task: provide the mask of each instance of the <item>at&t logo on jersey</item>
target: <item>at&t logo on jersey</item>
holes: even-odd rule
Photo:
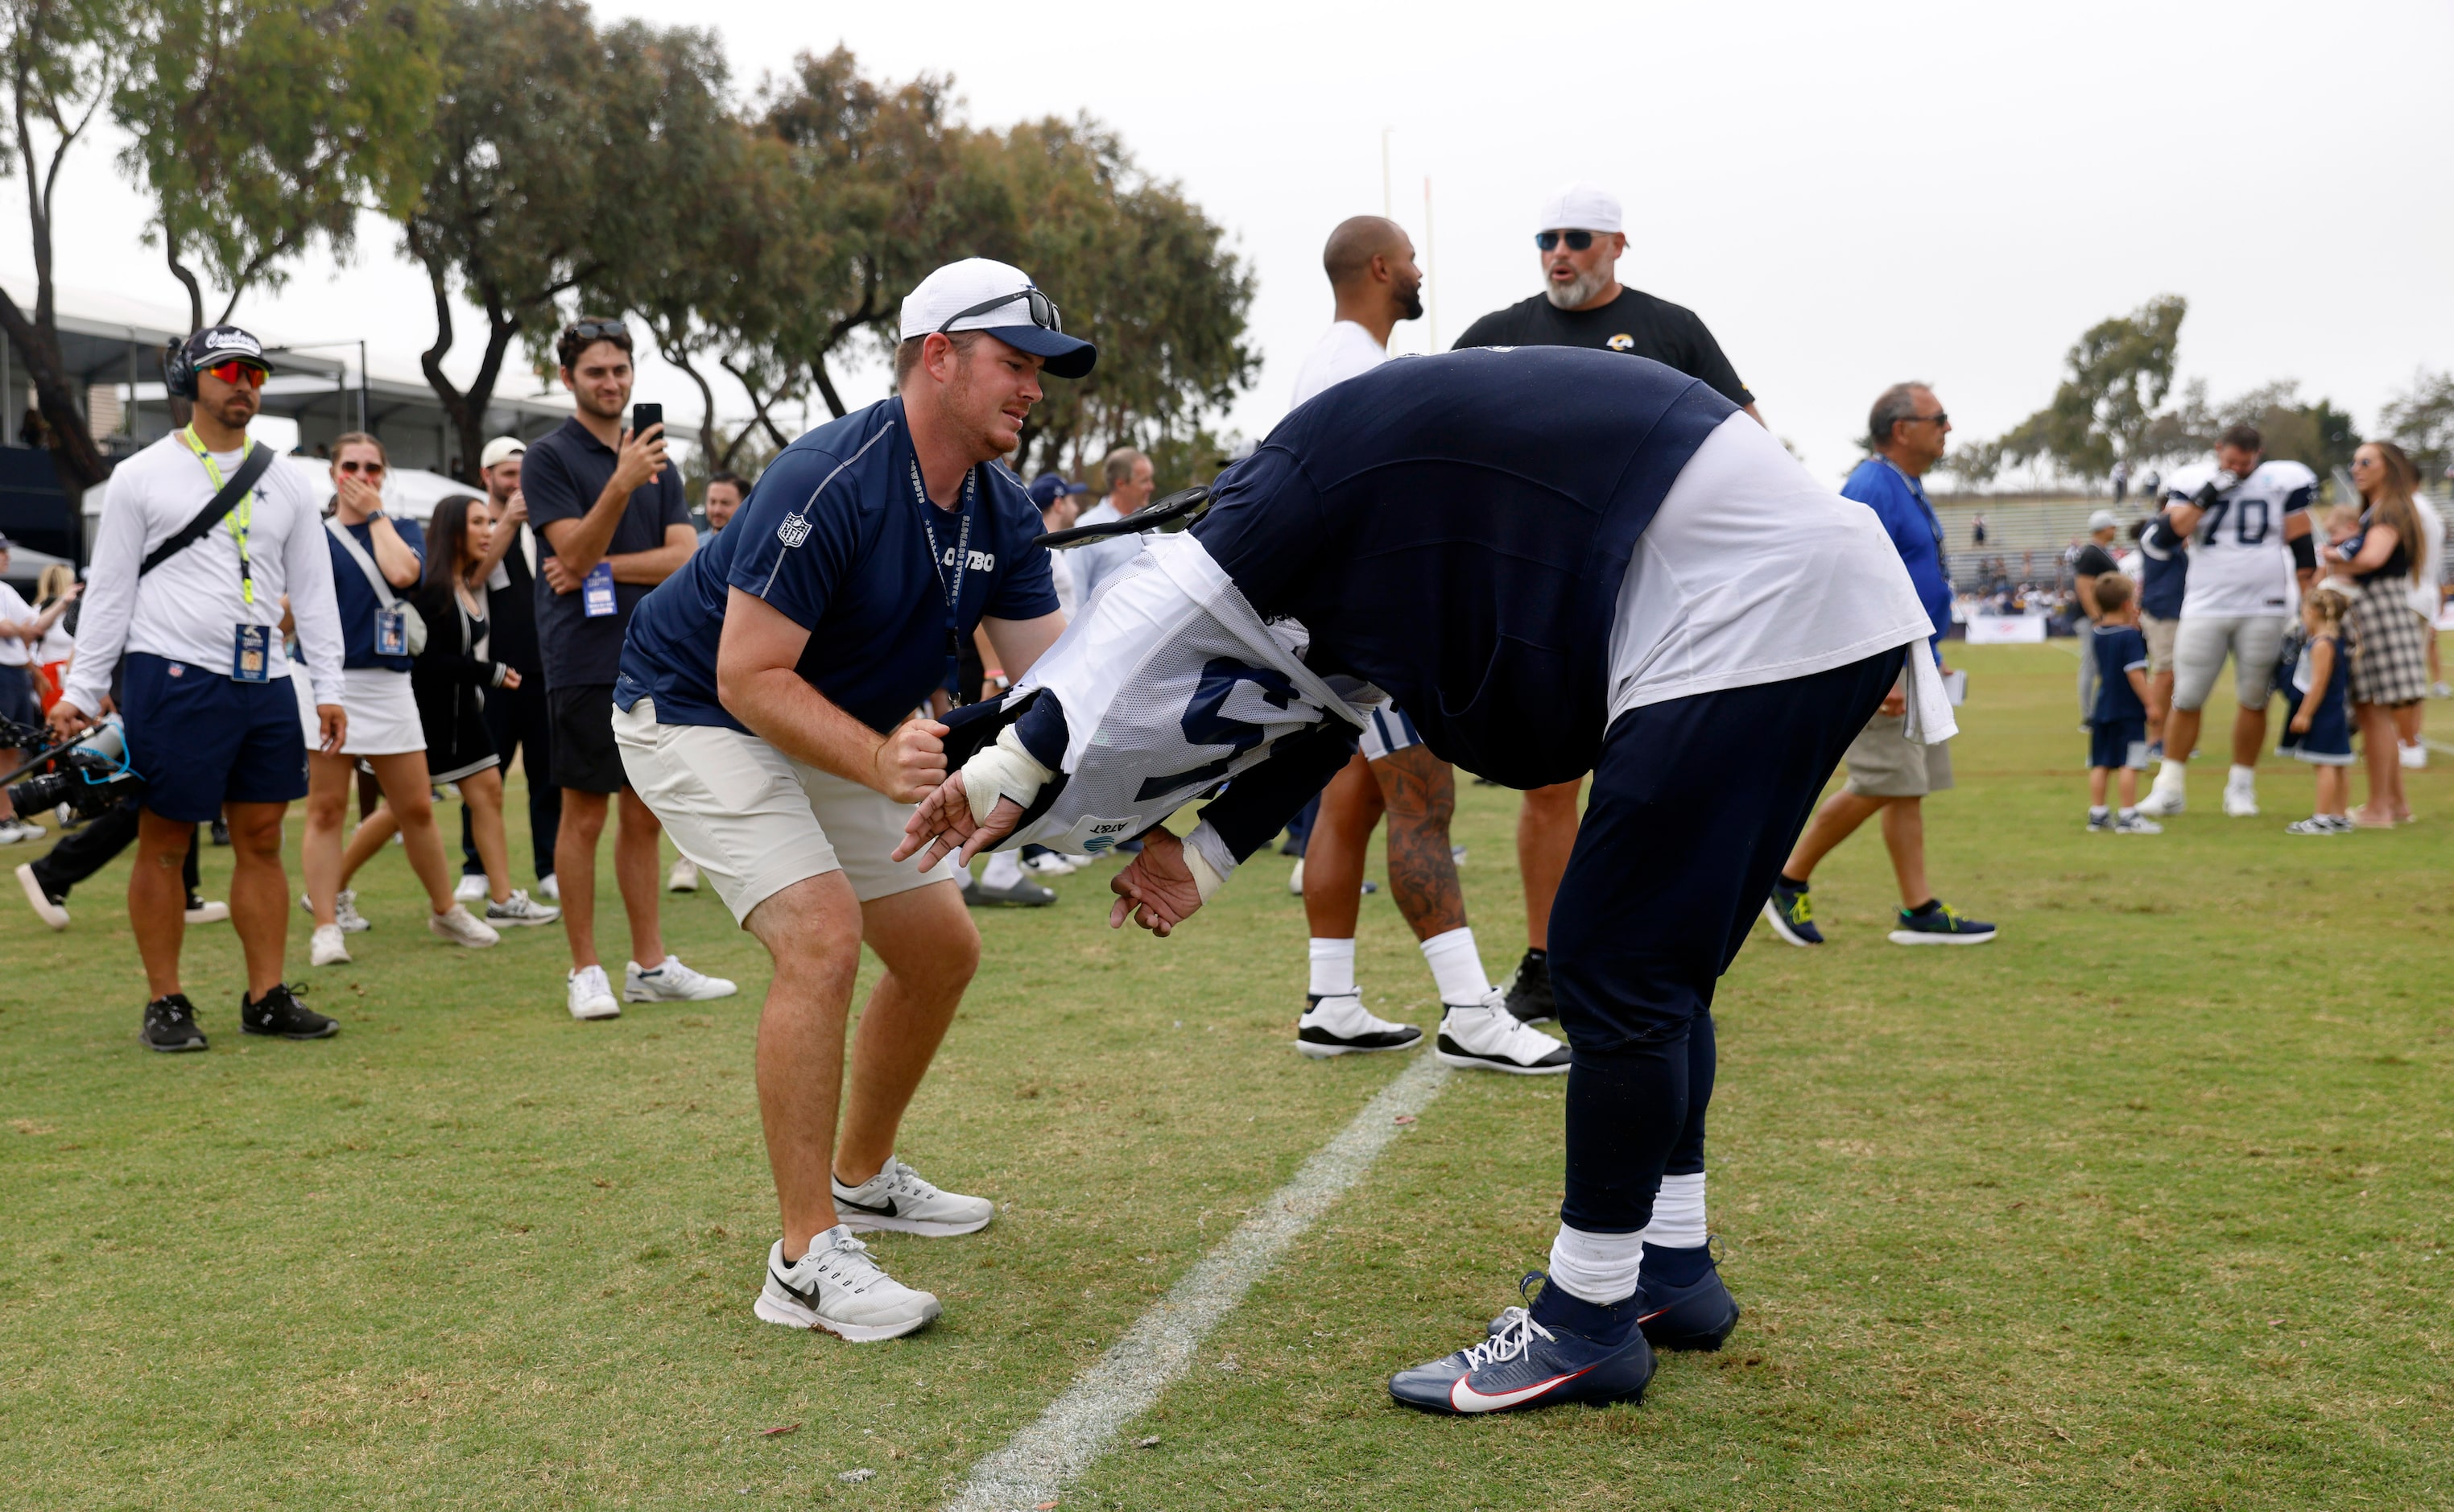
[[[811,524],[807,517],[796,512],[788,514],[779,526],[776,538],[787,548],[796,548],[805,542],[810,533]]]

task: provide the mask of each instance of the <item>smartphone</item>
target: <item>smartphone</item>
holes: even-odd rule
[[[663,424],[662,405],[658,403],[637,403],[633,408],[631,432],[634,436],[643,436],[650,428]]]

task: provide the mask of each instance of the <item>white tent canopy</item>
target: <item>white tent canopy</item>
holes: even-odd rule
[[[454,495],[482,494],[454,479],[432,472],[412,469],[388,471],[383,491],[388,512],[423,523],[431,517],[439,501]],[[320,458],[284,454],[274,464],[291,472],[316,498],[329,500],[333,492],[328,464]],[[109,485],[104,483],[87,491],[83,499],[83,514],[90,522],[100,517]],[[88,526],[87,540],[93,540],[93,529]]]

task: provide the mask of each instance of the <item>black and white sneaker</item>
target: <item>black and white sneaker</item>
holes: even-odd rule
[[[883,1341],[915,1332],[940,1315],[943,1307],[934,1295],[906,1287],[889,1277],[847,1228],[839,1225],[815,1237],[806,1255],[789,1267],[782,1260],[780,1240],[771,1247],[765,1282],[753,1307],[757,1319],[783,1326],[828,1330],[852,1342]]]
[[[988,1199],[943,1192],[898,1159],[891,1157],[876,1176],[855,1187],[831,1176],[832,1194],[842,1226],[852,1232],[891,1231],[935,1237],[968,1234],[987,1226],[995,1215],[995,1204]]]
[[[1525,1024],[1508,1011],[1503,992],[1495,989],[1479,1005],[1445,1004],[1434,1052],[1440,1061],[1453,1067],[1488,1070],[1519,1075],[1566,1074],[1570,1067],[1569,1046]]]
[[[336,1021],[306,1008],[297,999],[296,994],[307,990],[303,987],[293,988],[288,984],[277,984],[258,999],[251,1000],[242,994],[241,1025],[244,1034],[276,1037],[296,1040],[317,1039],[336,1035],[339,1027]]]
[[[1322,1058],[1350,1054],[1400,1050],[1414,1047],[1422,1038],[1418,1027],[1381,1019],[1362,1008],[1359,992],[1335,996],[1308,995],[1308,1010],[1300,1017],[1295,1048],[1305,1058]]]
[[[1547,953],[1528,948],[1506,989],[1506,1005],[1511,1015],[1523,1024],[1538,1024],[1555,1019],[1556,1012],[1552,982],[1548,971]]]
[[[209,1048],[207,1038],[196,1020],[194,1008],[183,994],[171,994],[149,1002],[145,1008],[139,1040],[149,1049],[162,1053],[201,1052]]]

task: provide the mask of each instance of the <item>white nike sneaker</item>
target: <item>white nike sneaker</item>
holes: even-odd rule
[[[601,965],[593,964],[569,972],[567,977],[567,998],[570,1014],[576,1019],[585,1020],[609,1019],[620,1017],[620,1008],[613,994],[608,977]]]
[[[1422,1038],[1418,1026],[1380,1019],[1363,1007],[1358,992],[1326,997],[1310,994],[1308,1010],[1299,1018],[1296,1050],[1308,1058],[1323,1058],[1351,1054],[1410,1049]]]
[[[2223,813],[2231,817],[2257,816],[2260,812],[2254,786],[2227,784],[2223,799]],[[2142,803],[2141,812],[2146,812],[2145,805]]]
[[[316,966],[351,963],[352,957],[347,947],[344,932],[338,924],[319,925],[313,930],[311,939],[311,964]]]
[[[686,857],[678,857],[670,869],[667,886],[669,892],[678,894],[694,894],[698,889],[700,878],[699,868]]]
[[[855,1233],[883,1230],[939,1237],[973,1233],[986,1226],[996,1215],[991,1200],[940,1191],[897,1159],[890,1158],[877,1175],[855,1188],[831,1176],[832,1196],[843,1227]]]
[[[534,891],[534,896],[547,901],[558,904],[559,900],[558,878],[552,874],[542,877]]]
[[[1569,1046],[1525,1024],[1507,1010],[1504,990],[1495,989],[1478,1005],[1447,1004],[1436,1039],[1435,1054],[1441,1062],[1456,1067],[1524,1075],[1566,1074],[1570,1067]]]
[[[193,925],[210,924],[228,920],[230,916],[229,906],[225,901],[194,898],[183,913],[185,922]]]
[[[487,902],[485,921],[495,928],[535,926],[553,922],[559,918],[561,911],[556,907],[542,905],[533,901],[525,891],[514,889],[504,903]]]
[[[1079,868],[1069,856],[1054,851],[1045,851],[1024,859],[1022,865],[1028,871],[1041,877],[1058,877],[1069,875]]]
[[[344,933],[352,934],[364,932],[372,928],[371,921],[362,917],[355,907],[355,894],[353,889],[343,889],[336,895],[335,920]]]
[[[471,949],[489,948],[499,943],[501,937],[495,929],[474,917],[464,904],[455,902],[445,914],[429,916],[430,932],[444,939]]]
[[[802,1260],[787,1267],[782,1259],[780,1240],[771,1246],[766,1280],[753,1309],[759,1320],[789,1327],[828,1330],[854,1343],[896,1338],[921,1328],[942,1313],[942,1305],[934,1295],[903,1286],[889,1277],[847,1228],[840,1225],[815,1236]]]
[[[2164,817],[2181,814],[2185,809],[2185,795],[2182,783],[2177,782],[2168,787],[2162,782],[2161,777],[2148,794],[2137,806],[2137,812],[2154,817]]]
[[[455,900],[464,903],[479,903],[489,897],[489,879],[482,874],[464,874],[455,885],[453,897]]]
[[[676,957],[669,954],[657,967],[647,970],[634,961],[627,962],[623,1000],[632,1002],[705,1000],[732,997],[738,991],[734,981],[701,974],[681,963]]]

